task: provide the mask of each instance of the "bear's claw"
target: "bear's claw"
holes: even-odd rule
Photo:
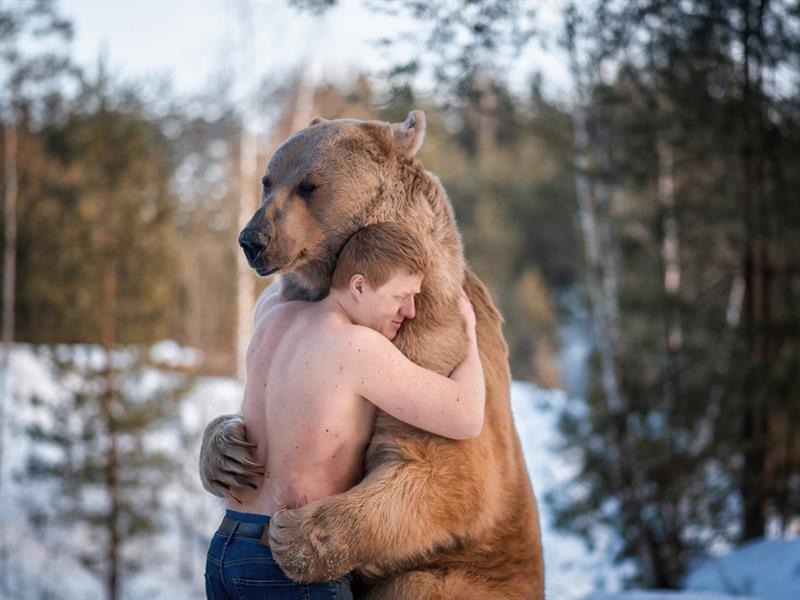
[[[263,466],[253,458],[252,452],[256,445],[247,441],[243,418],[238,415],[224,415],[212,421],[204,431],[200,462],[200,472],[203,485],[206,490],[219,497],[230,497],[239,502],[239,499],[230,491],[234,488],[241,487],[258,488],[257,482],[261,480],[265,471]]]
[[[312,504],[296,509],[281,508],[272,515],[269,528],[269,545],[274,558],[289,577],[298,582],[317,582],[337,579],[348,571],[342,564],[344,557],[331,532],[322,522],[322,516],[318,508]]]

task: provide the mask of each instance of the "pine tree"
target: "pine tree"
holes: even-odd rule
[[[584,33],[592,47],[592,72],[608,72],[604,65],[617,60],[614,81],[595,83],[590,104],[605,111],[614,137],[611,168],[621,192],[613,215],[615,240],[621,257],[619,296],[623,343],[615,367],[625,420],[616,426],[608,394],[601,384],[598,352],[594,383],[587,396],[585,410],[565,415],[563,429],[571,445],[582,451],[581,494],[554,494],[560,525],[590,535],[590,522],[604,522],[620,533],[623,543],[618,557],[633,559],[639,568],[638,584],[674,588],[692,560],[719,542],[732,543],[765,534],[768,521],[779,531],[800,513],[795,484],[799,470],[795,411],[798,380],[781,365],[798,362],[795,306],[797,273],[771,266],[798,254],[787,236],[800,234],[795,202],[791,202],[785,165],[796,158],[797,108],[781,98],[780,89],[767,87],[768,73],[797,58],[796,14],[788,6],[753,3],[625,3],[597,6]],[[639,477],[615,479],[601,466],[621,453],[639,465]],[[608,430],[615,427],[626,434],[609,444]],[[624,501],[638,490],[644,501],[630,506]],[[622,500],[621,510],[611,509],[609,499]]]
[[[113,313],[115,343],[144,343],[178,335],[181,325],[180,251],[178,231],[175,218],[177,202],[172,189],[173,161],[169,144],[157,119],[147,114],[139,96],[131,90],[114,89],[101,64],[96,80],[84,81],[76,99],[55,99],[56,113],[39,128],[31,129],[19,140],[25,161],[20,165],[20,216],[17,320],[19,339],[36,343],[71,342],[101,343],[109,314]]]
[[[119,348],[109,355],[98,346],[57,346],[49,355],[55,375],[63,385],[63,393],[47,398],[33,398],[33,405],[37,418],[28,431],[35,445],[29,460],[27,476],[32,485],[50,491],[44,497],[31,493],[29,510],[32,522],[56,543],[63,545],[91,571],[105,582],[108,599],[119,598],[123,577],[140,569],[142,555],[132,550],[157,527],[162,500],[159,490],[173,477],[180,465],[174,447],[165,447],[164,439],[177,444],[178,412],[181,398],[191,384],[191,378],[153,360],[147,349],[133,347]]]
[[[0,123],[2,127],[2,170],[0,184],[3,199],[2,222],[2,346],[0,350],[0,482],[5,478],[6,414],[12,409],[8,400],[10,384],[8,369],[12,345],[17,337],[15,312],[17,303],[18,229],[20,194],[20,165],[26,159],[22,142],[26,136],[26,122],[43,115],[47,109],[48,100],[69,73],[66,49],[57,45],[71,37],[71,25],[59,15],[53,3],[45,0],[22,0],[0,5]],[[6,532],[0,529],[0,593],[8,591],[7,554]],[[31,41],[46,40],[49,44],[38,47]],[[5,499],[6,490],[1,488],[0,497]]]
[[[170,146],[175,168],[173,182],[176,204],[177,239],[180,247],[192,250],[180,253],[180,273],[176,276],[181,282],[181,321],[176,339],[203,352],[203,372],[230,375],[235,373],[234,355],[236,320],[236,261],[241,252],[235,242],[238,235],[236,200],[238,189],[238,117],[225,91],[228,82],[220,81],[213,88],[194,101],[208,109],[200,114],[178,102],[163,119],[163,128],[170,132]]]
[[[578,70],[584,95],[572,112],[575,158],[574,170],[562,170],[560,182],[573,175],[582,235],[587,258],[585,294],[590,300],[595,331],[590,384],[584,401],[577,400],[562,422],[568,449],[581,451],[582,465],[575,485],[552,497],[560,525],[591,537],[595,524],[609,525],[623,540],[617,558],[636,563],[636,584],[674,588],[693,559],[721,542],[732,543],[786,528],[800,515],[800,437],[798,431],[798,277],[796,269],[800,229],[797,196],[798,104],[792,85],[797,73],[800,11],[792,2],[737,1],[577,3],[577,33],[587,52]],[[472,87],[471,78],[487,65],[499,66],[509,49],[517,50],[533,31],[523,6],[513,2],[452,3],[442,6],[408,0],[401,5],[420,20],[417,41],[434,50],[428,61],[399,65],[392,71],[406,87],[420,71],[434,74],[447,110],[467,106],[480,115],[474,128],[462,114],[461,146],[473,153],[496,103],[485,104],[487,87]],[[483,219],[514,230],[516,213],[498,208],[501,194],[486,204],[486,182],[470,175],[482,172],[478,161],[449,187],[469,249],[482,243],[474,227],[474,210],[484,203]],[[492,266],[486,278],[508,281],[497,257],[482,248]],[[505,255],[516,255],[514,234],[502,240]]]
[[[102,531],[99,543],[88,541],[83,556],[85,564],[105,579],[109,599],[119,598],[122,575],[136,568],[135,560],[125,552],[126,545],[152,529],[160,482],[170,475],[171,461],[165,453],[150,451],[144,434],[174,416],[182,381],[150,393],[136,388],[134,381],[146,387],[146,345],[174,334],[180,324],[180,289],[176,202],[171,188],[174,165],[158,120],[147,114],[137,93],[113,88],[101,63],[96,80],[84,82],[75,101],[62,101],[61,117],[26,135],[30,152],[23,167],[24,183],[20,188],[28,216],[20,233],[20,329],[27,340],[99,343],[98,364],[58,361],[62,377],[76,386],[64,400],[43,401],[42,409],[50,414],[49,421],[31,432],[35,439],[61,449],[48,456],[31,458],[30,477],[56,479],[67,502],[53,517],[75,522],[75,528]],[[125,345],[132,357],[119,349]]]

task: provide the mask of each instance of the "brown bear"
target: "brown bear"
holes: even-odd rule
[[[509,400],[510,382],[507,346],[502,336],[500,315],[483,284],[466,265],[451,205],[438,178],[426,171],[415,156],[424,138],[425,118],[421,111],[413,111],[404,123],[315,118],[309,126],[287,139],[273,154],[264,177],[262,203],[241,234],[250,247],[251,264],[260,275],[282,272],[282,293],[289,299],[318,300],[327,294],[337,254],[350,236],[367,224],[390,221],[409,227],[426,242],[431,266],[424,280],[415,319],[405,322],[394,343],[419,365],[448,375],[463,358],[467,337],[457,307],[459,291],[463,284],[476,312],[479,349],[487,386],[484,428],[478,438],[457,442],[424,432],[378,411],[373,437],[365,456],[366,477],[349,491],[272,515],[269,546],[285,573],[297,581],[333,580],[354,569],[365,587],[355,596],[385,599],[536,599],[544,597],[543,565],[537,507],[512,419]],[[205,487],[219,494],[253,476],[260,476],[247,457],[241,418],[227,415],[212,422],[205,432],[200,466]]]

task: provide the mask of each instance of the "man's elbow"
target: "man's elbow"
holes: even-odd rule
[[[476,422],[473,430],[473,434],[472,439],[477,438],[482,432],[484,424],[484,414],[481,410],[480,418]]]
[[[478,418],[472,420],[468,423],[465,424],[462,434],[458,439],[463,440],[476,439],[481,433],[483,428],[484,420],[483,412],[482,411]]]

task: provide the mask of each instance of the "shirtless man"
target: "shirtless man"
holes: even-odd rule
[[[419,293],[425,265],[424,248],[397,224],[385,223],[366,227],[351,238],[339,256],[329,296],[318,302],[284,301],[275,284],[265,291],[255,309],[255,328],[246,359],[247,378],[242,412],[249,440],[255,444],[254,458],[267,468],[263,480],[257,488],[237,490],[237,497],[228,499],[225,519],[210,544],[206,568],[207,598],[352,598],[349,575],[337,581],[299,585],[284,575],[264,544],[270,516],[283,507],[293,507],[348,490],[363,478],[363,456],[371,437],[376,407],[416,427],[457,440],[477,437],[483,425],[485,385],[475,337],[475,317],[465,293],[459,305],[468,325],[469,348],[465,359],[448,378],[410,362],[391,342],[406,319],[415,317],[414,298]]]

